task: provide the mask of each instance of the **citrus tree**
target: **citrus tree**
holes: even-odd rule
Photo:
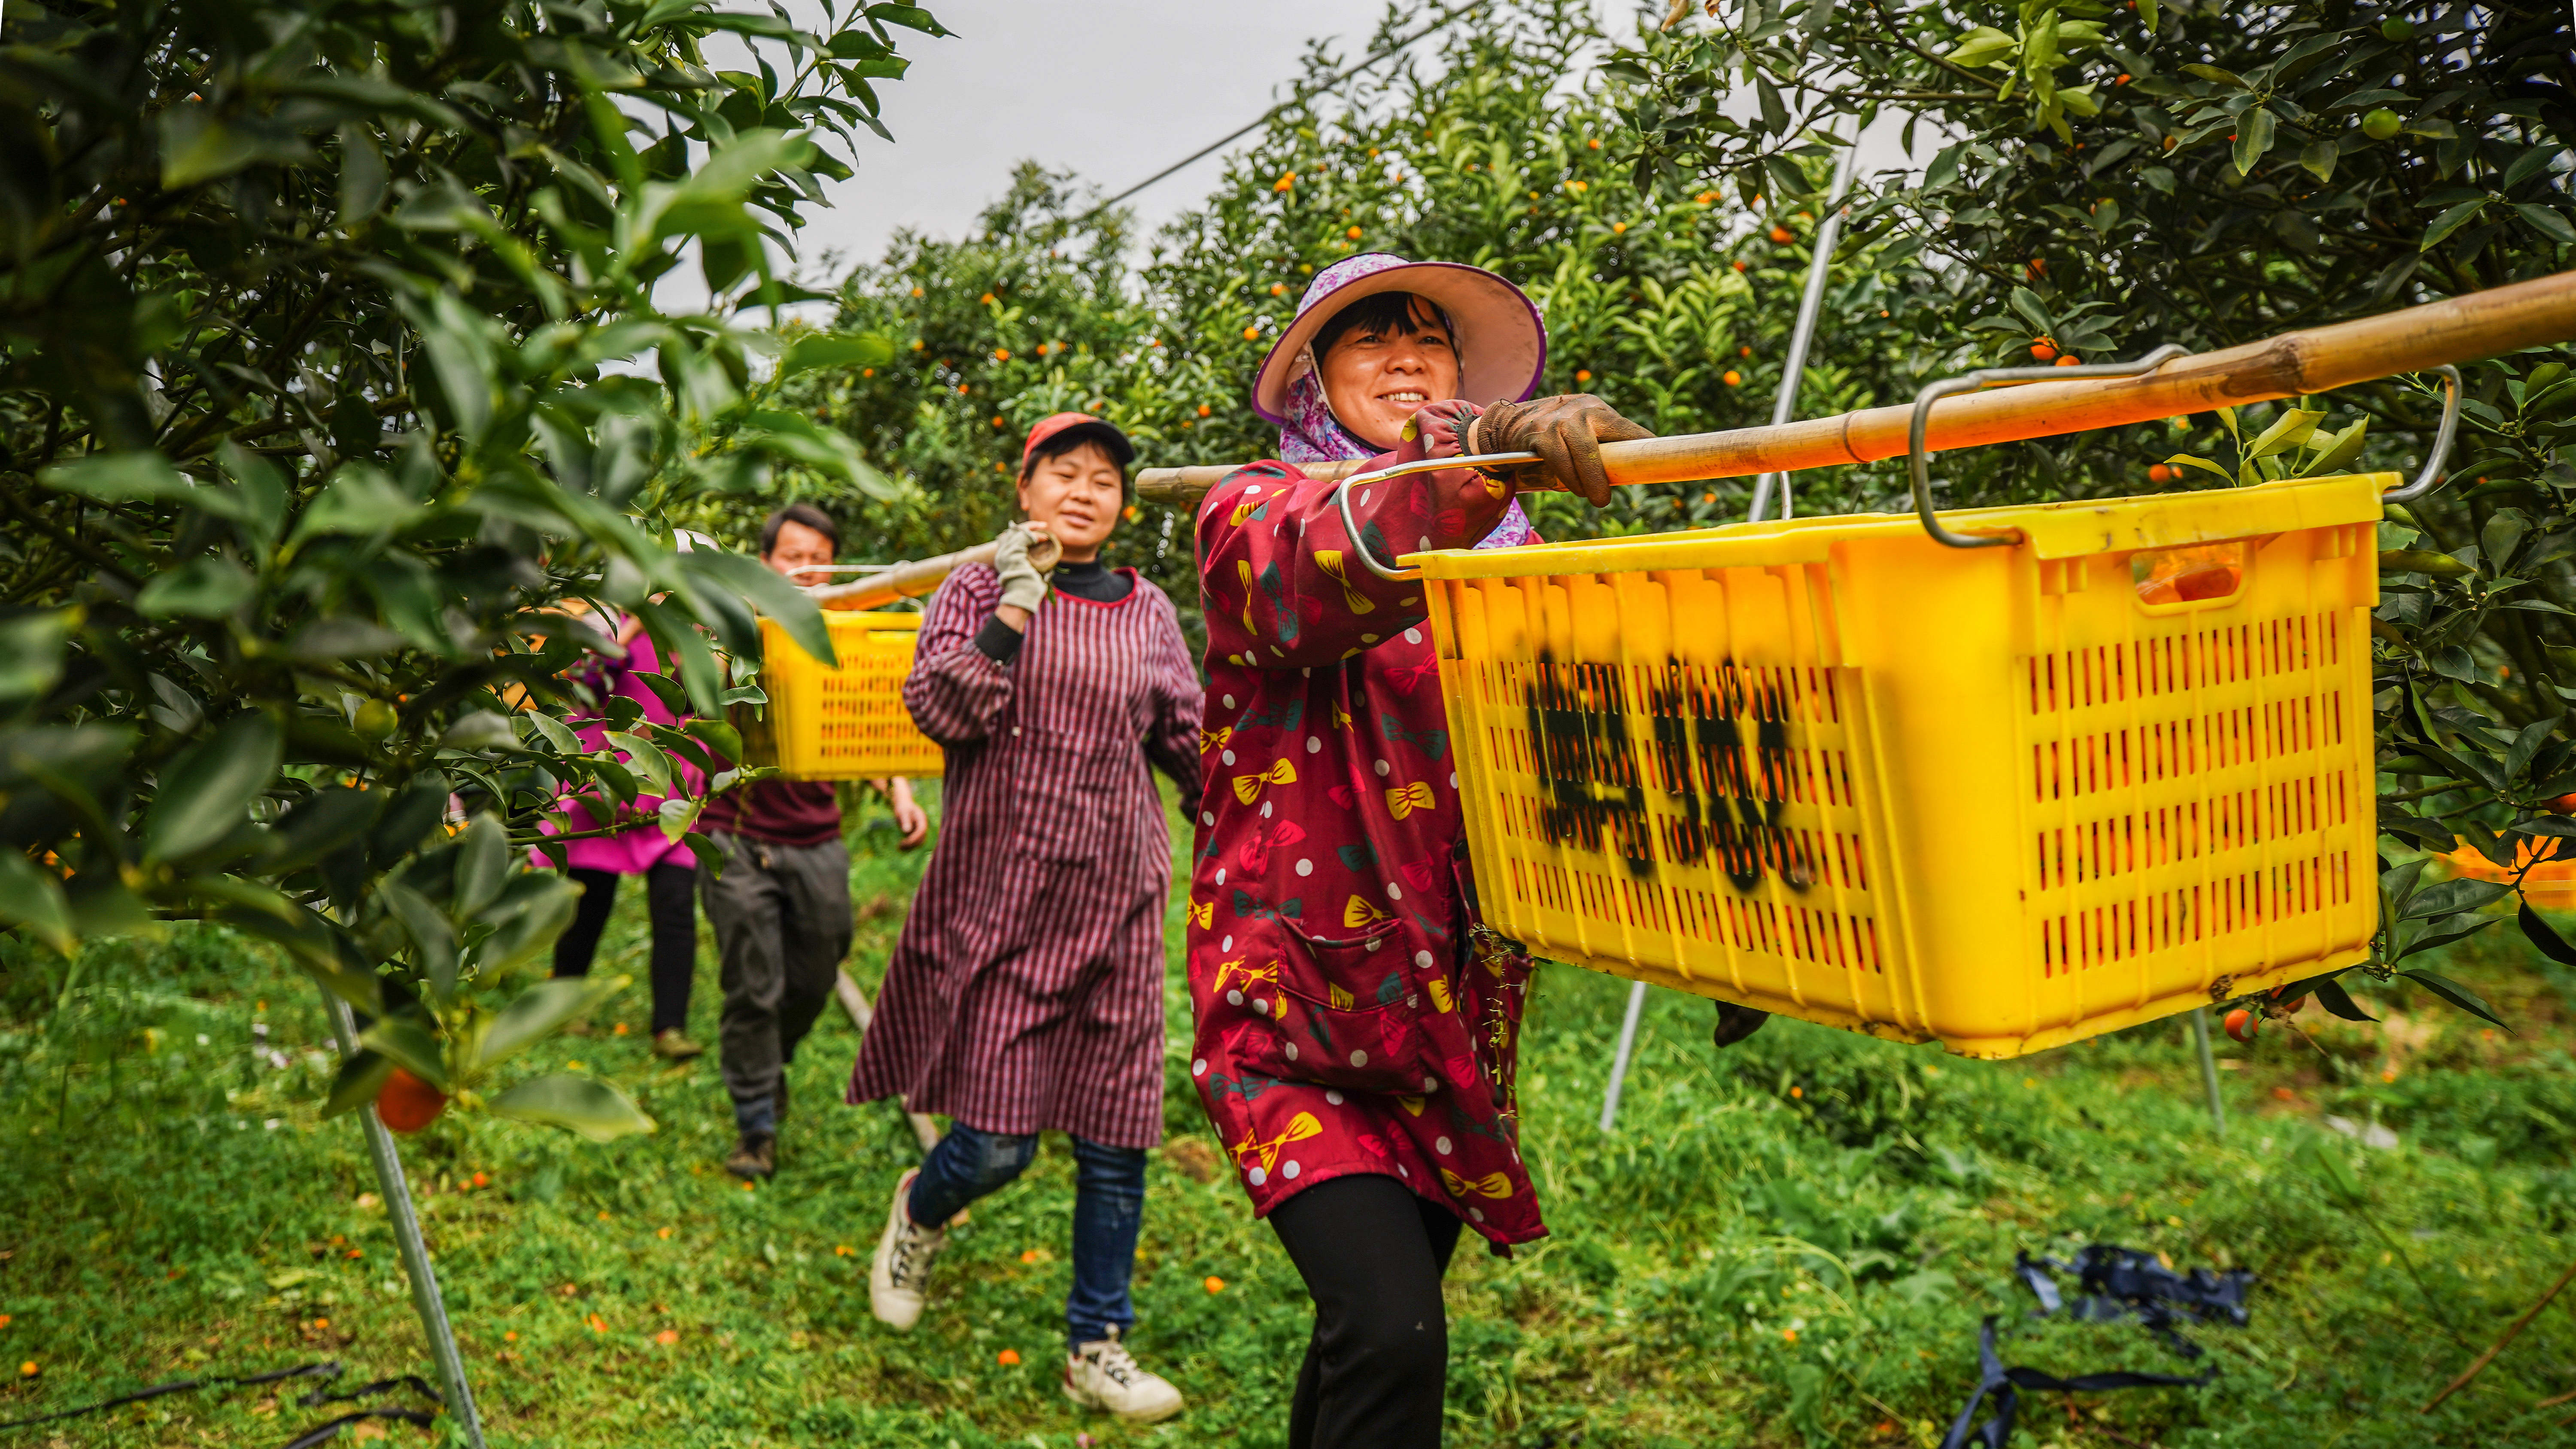
[[[2528,2],[2464,7],[2411,3],[2038,0],[1897,7],[1826,0],[1676,5],[1664,30],[1612,64],[1636,86],[1619,146],[1642,195],[1765,194],[1772,209],[1815,205],[1813,158],[1893,110],[1906,114],[1905,141],[1936,152],[1920,174],[1871,177],[1856,198],[1847,247],[1905,257],[1909,368],[1922,377],[2064,354],[2108,361],[2172,342],[2201,350],[2555,272],[2569,263],[2576,57],[2565,7]],[[2389,514],[2375,640],[2384,833],[2406,847],[2443,852],[2462,838],[2509,871],[2575,833],[2576,756],[2565,714],[2576,693],[2576,628],[2571,628],[2576,352],[2553,347],[2469,367],[2461,438],[2445,489]],[[2439,409],[2431,379],[2395,379],[2281,407],[1950,455],[1950,501],[1964,504],[2248,483],[2276,475],[2418,465]],[[2383,869],[2383,937],[2369,972],[2403,971],[2458,1007],[2493,1016],[2469,987],[2399,963],[2492,921],[2481,909],[2515,888],[2472,880],[2426,881],[2419,857]],[[2312,994],[2346,1016],[2359,1010],[2330,980],[2286,990],[2277,1006]],[[2539,948],[2564,961],[2576,955],[2526,906],[2520,920]],[[1846,343],[1830,321],[1820,351],[1841,360]]]
[[[819,376],[785,390],[795,407],[847,435],[905,494],[879,504],[825,478],[776,476],[768,493],[712,500],[737,530],[793,487],[854,511],[894,557],[914,557],[980,542],[1009,517],[1011,480],[1028,424],[1059,409],[1095,411],[1137,440],[1143,466],[1241,462],[1275,453],[1276,432],[1248,409],[1249,380],[1317,268],[1364,250],[1486,265],[1526,287],[1544,308],[1551,336],[1545,390],[1596,392],[1659,433],[1766,422],[1818,208],[1808,204],[1751,209],[1729,188],[1640,197],[1616,147],[1634,83],[1618,74],[1568,74],[1568,52],[1603,40],[1588,5],[1522,0],[1446,32],[1433,53],[1326,86],[1343,62],[1320,48],[1307,56],[1298,90],[1315,98],[1283,110],[1232,156],[1210,199],[1149,240],[1071,181],[1028,168],[964,238],[907,237],[841,282],[838,328],[892,339],[892,365]],[[1808,375],[1803,406],[1825,412],[1879,402],[1917,327],[1902,251],[1879,241],[1858,247],[1833,279],[1838,347]],[[1534,501],[1542,529],[1573,536],[1741,517],[1746,491],[1739,481],[1624,490],[1605,516],[1558,496]],[[1145,504],[1111,559],[1140,565],[1195,615],[1188,518]],[[1821,179],[1821,161],[1800,158],[1802,190]],[[1404,29],[1392,11],[1371,48]]]
[[[812,606],[747,556],[672,550],[666,515],[706,489],[753,486],[771,459],[876,486],[846,441],[745,391],[766,353],[779,377],[885,360],[882,342],[820,333],[782,346],[732,319],[736,306],[792,300],[769,244],[794,232],[859,128],[877,129],[874,85],[901,75],[897,32],[944,33],[917,7],[824,5],[819,29],[691,0],[350,6],[322,0],[24,0],[7,8],[0,95],[0,641],[0,922],[79,965],[84,942],[210,921],[270,941],[367,1022],[330,1105],[367,1101],[399,1067],[437,1095],[466,1093],[617,982],[512,984],[569,919],[573,891],[529,854],[567,794],[623,825],[643,794],[670,796],[651,823],[680,835],[696,816],[676,761],[731,784],[740,743],[726,726],[718,649],[756,661],[761,611],[826,658],[831,647]],[[639,615],[670,670],[652,686],[695,723],[665,729],[610,701],[611,749],[588,750],[553,716],[595,710],[561,676],[614,644],[577,615],[603,602]],[[493,1108],[603,1137],[651,1126],[627,1100],[596,1079],[555,1075],[495,1093]],[[693,250],[716,302],[705,314],[665,315],[651,292]]]

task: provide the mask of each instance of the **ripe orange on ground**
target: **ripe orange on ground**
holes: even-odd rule
[[[1212,1275],[1203,1280],[1206,1291],[1212,1294],[1220,1292],[1227,1286],[1224,1279]]]
[[[380,1091],[375,1104],[379,1117],[389,1129],[410,1134],[421,1130],[442,1113],[448,1101],[446,1095],[403,1068],[395,1067]]]
[[[1012,1349],[1003,1349],[997,1355],[997,1363],[1002,1366],[1015,1366],[1021,1362],[1021,1357],[1017,1351]]]
[[[656,1333],[654,1337],[656,1343],[666,1346],[674,1345],[678,1342],[679,1336],[675,1330],[665,1329]]]

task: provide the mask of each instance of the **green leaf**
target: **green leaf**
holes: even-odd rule
[[[1979,25],[1961,35],[1958,42],[1945,58],[1954,64],[1969,69],[1985,68],[2004,60],[2018,49],[2018,42],[2010,35],[1994,27]]]
[[[2283,412],[2246,450],[2246,456],[2253,458],[2266,457],[2307,441],[2317,425],[2326,415],[2322,410],[2313,411],[2292,408]]]
[[[335,472],[330,483],[298,519],[289,541],[296,542],[327,533],[366,537],[388,533],[413,521],[424,509],[382,470],[367,463],[350,463]]]
[[[407,1012],[383,1017],[370,1024],[359,1038],[361,1044],[382,1054],[429,1085],[444,1092],[449,1090],[449,1080],[442,1052],[437,1039],[420,1017]]]
[[[458,950],[455,930],[446,916],[426,897],[398,880],[385,880],[378,887],[379,896],[412,941],[415,961],[429,976],[434,998],[444,1007],[453,997],[458,974]]]
[[[2561,244],[2576,244],[2576,224],[2571,224],[2565,215],[2550,205],[2534,203],[2516,203],[2512,208],[2523,220],[2552,240]]]
[[[2338,981],[2322,980],[2313,985],[2312,992],[2327,1011],[2340,1018],[2358,1022],[2372,1022],[2377,1019],[2369,1016]]]
[[[583,976],[549,979],[528,987],[495,1015],[478,1046],[473,1071],[486,1071],[557,1031],[563,1024],[585,1015],[632,982],[630,977]]]
[[[136,610],[149,618],[185,617],[214,618],[230,615],[247,603],[256,593],[256,580],[238,564],[221,555],[203,555],[173,570],[154,575],[137,595]]]
[[[561,756],[570,756],[582,753],[581,742],[572,730],[541,710],[531,710],[519,716]]]
[[[2305,466],[2306,476],[2328,476],[2344,468],[2359,455],[2364,445],[2368,418],[2358,419],[2341,431],[2330,435],[2317,456]],[[2310,446],[2317,446],[2312,436]]]
[[[2487,204],[2489,197],[2480,197],[2473,200],[2462,202],[2444,211],[2427,226],[2419,246],[2419,251],[2427,251],[2474,218]]]
[[[2572,946],[2525,901],[2519,903],[2518,923],[2524,935],[2541,953],[2562,965],[2576,966],[2576,946]]]
[[[2340,149],[2333,141],[2321,141],[2311,143],[2302,150],[2299,164],[2316,176],[2321,183],[2330,181],[2340,154]]]
[[[2475,572],[2473,568],[2448,554],[2426,551],[2401,550],[2382,552],[2379,556],[2379,570],[2383,573],[2420,573],[2437,578],[2457,578],[2467,576]]]
[[[2174,454],[2164,460],[2167,465],[2173,467],[2191,467],[2207,472],[2232,486],[2238,481],[2236,475],[2212,461],[2187,454]]]
[[[799,647],[828,666],[837,662],[830,634],[818,605],[785,578],[750,556],[700,549],[678,557],[679,569],[705,580],[711,586],[730,589],[759,612],[777,621]]]
[[[15,849],[0,847],[0,925],[22,927],[59,952],[69,953],[74,943],[73,921],[59,876],[38,866]]]
[[[359,1052],[343,1061],[320,1113],[325,1120],[343,1115],[375,1100],[397,1065],[394,1059],[374,1050],[362,1048]]]
[[[165,501],[188,499],[196,485],[158,452],[124,452],[98,455],[45,469],[38,478],[45,487],[108,502]]]
[[[2241,173],[2250,173],[2259,160],[2271,149],[2275,136],[2275,119],[2267,108],[2257,107],[2238,117],[2238,132],[2232,153],[2236,170]]]
[[[601,1143],[656,1130],[656,1124],[615,1088],[597,1079],[567,1073],[532,1078],[490,1098],[487,1105],[498,1115],[569,1129],[592,1141]]]
[[[14,704],[38,698],[54,689],[63,674],[65,645],[71,632],[83,618],[82,609],[35,610],[0,620],[0,704]]]
[[[2509,1031],[2510,1027],[2475,993],[2463,985],[2425,969],[2400,969],[2397,973],[2422,985],[2450,1004]]]
[[[260,796],[280,768],[284,734],[267,714],[254,711],[234,716],[207,739],[182,752],[159,777],[153,803],[144,821],[145,859],[159,862],[183,858],[214,844],[248,821],[249,806]]]
[[[2363,1186],[2338,1147],[2321,1138],[2312,1137],[2297,1148],[2296,1157],[2349,1206],[2367,1206],[2368,1198]]]
[[[906,27],[934,37],[946,37],[954,34],[939,23],[927,9],[916,6],[887,3],[868,5],[866,13],[871,20]]]
[[[880,334],[814,334],[800,337],[790,344],[778,367],[776,378],[782,382],[806,372],[825,368],[882,367],[891,363],[895,355],[894,340]]]
[[[492,813],[477,814],[458,836],[454,874],[454,914],[460,919],[471,921],[498,896],[511,866],[506,827]]]
[[[2199,78],[2243,90],[2253,89],[2244,79],[2234,73],[2212,65],[2195,63],[2182,66],[2184,72]]]

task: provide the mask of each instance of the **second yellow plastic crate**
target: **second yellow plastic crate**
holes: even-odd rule
[[[943,750],[916,727],[900,693],[910,670],[922,614],[825,611],[838,663],[830,668],[795,644],[774,621],[762,620],[767,719],[778,767],[791,778],[819,780],[936,776],[944,772]]]
[[[1928,538],[1912,516],[1823,517],[1618,540],[1421,555],[1474,862],[1483,914],[1539,955],[1806,1019],[1992,1058],[2028,1053],[2363,960],[2377,917],[2368,612],[2378,599],[2374,526],[2393,475],[2281,482],[2237,490],[1944,514],[1959,531],[2018,529],[2016,546],[1958,551]]]

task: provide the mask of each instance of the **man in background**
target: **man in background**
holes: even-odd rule
[[[829,1001],[854,934],[848,859],[836,786],[829,782],[770,779],[735,788],[709,802],[697,825],[724,856],[721,871],[703,862],[698,866],[698,890],[718,947],[723,997],[719,1041],[722,1075],[732,1098],[739,1140],[724,1167],[745,1180],[769,1177],[776,1169],[778,1131],[787,1109],[786,1065]],[[804,583],[797,569],[834,562],[840,540],[836,523],[812,505],[797,503],[772,512],[762,528],[759,555],[768,568]],[[887,795],[907,850],[924,840],[929,824],[905,779],[869,782]]]

